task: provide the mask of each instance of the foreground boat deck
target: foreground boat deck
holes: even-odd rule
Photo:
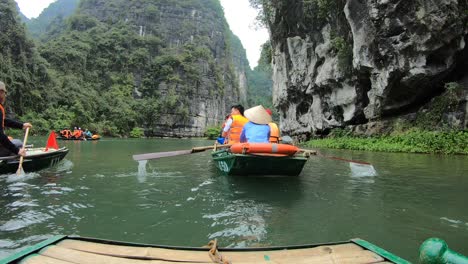
[[[214,246],[211,251],[216,254],[210,256],[210,248],[199,248],[156,246],[109,241],[86,238],[61,236],[50,239],[6,259],[4,263],[22,263],[33,264],[40,263],[55,264],[78,263],[101,263],[118,264],[123,263],[138,264],[149,263],[153,264],[166,263],[223,263],[220,258],[228,263],[252,264],[257,263],[294,263],[298,264],[307,263],[316,264],[339,263],[410,263],[364,240],[356,239],[345,242],[330,244],[283,247],[235,249],[229,248],[220,248],[216,251]]]

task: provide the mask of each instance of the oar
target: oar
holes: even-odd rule
[[[16,173],[17,175],[21,175],[25,173],[24,172],[22,168],[22,164],[24,159],[23,155],[22,157],[21,155],[18,168]],[[23,149],[25,145],[26,146],[27,141],[29,132],[29,127],[27,127],[26,130],[24,139],[23,144]]]
[[[372,164],[364,161],[360,161],[347,159],[339,157],[332,156],[328,156],[324,155],[319,152],[312,150],[302,149],[298,149],[302,152],[308,152],[308,153],[317,155],[325,158],[342,161],[349,162],[351,166],[353,164],[358,164],[359,166],[367,168],[369,174],[375,174],[375,169]]]
[[[153,153],[139,154],[133,155],[133,159],[136,161],[144,160],[157,159],[165,157],[177,156],[182,155],[191,154],[204,151],[209,149],[220,148],[224,148],[232,146],[230,145],[212,145],[214,146],[209,146],[195,147],[189,150],[170,151],[168,152],[157,152]]]

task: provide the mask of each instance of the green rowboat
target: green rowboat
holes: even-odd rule
[[[46,152],[45,148],[27,148],[27,153],[24,158],[22,166],[25,172],[32,172],[56,165],[58,163],[65,157],[69,150],[64,147],[59,149],[48,149]],[[9,156],[7,157],[0,157],[0,174],[7,174],[16,172],[18,168],[19,162],[19,156]]]
[[[283,176],[296,176],[300,174],[309,157],[307,152],[290,156],[277,156],[254,154],[235,154],[230,152],[229,149],[224,149],[220,150],[212,151],[212,157],[216,166],[223,174],[227,175],[260,176],[280,175]]]
[[[218,248],[216,240],[209,243],[207,247],[181,247],[140,244],[70,236],[56,236],[26,249],[14,255],[0,261],[0,263],[12,263],[35,264],[41,263],[56,264],[65,264],[69,263],[82,264],[101,263],[118,264],[173,263],[197,264],[204,263],[241,263],[245,264],[268,263],[320,264],[345,263],[353,263],[357,264],[364,263],[394,263],[405,264],[409,262],[373,244],[361,239],[353,239],[349,241],[333,243],[303,245],[279,247],[249,248]]]

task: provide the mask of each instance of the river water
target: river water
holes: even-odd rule
[[[185,246],[203,246],[216,237],[221,247],[249,247],[320,243],[346,240],[358,237],[369,241],[403,258],[416,262],[420,244],[429,237],[438,237],[446,240],[450,248],[468,256],[468,157],[462,156],[381,153],[334,150],[321,150],[322,154],[371,162],[377,173],[373,176],[363,175],[352,170],[347,162],[315,156],[310,159],[299,177],[225,177],[218,173],[211,160],[210,151],[194,154],[148,161],[143,170],[132,158],[132,154],[189,149],[194,146],[208,146],[213,142],[205,140],[157,139],[103,139],[97,142],[58,142],[62,146],[67,146],[71,151],[58,167],[19,177],[15,175],[0,175],[0,259],[54,235],[69,234],[132,242]],[[45,144],[46,138],[33,138],[28,141],[40,146]]]

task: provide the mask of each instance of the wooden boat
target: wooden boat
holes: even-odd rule
[[[57,149],[49,149],[45,152],[45,148],[27,148],[27,155],[24,157],[22,166],[25,172],[29,172],[36,171],[49,167],[56,165],[59,162],[65,157],[69,150],[64,147]],[[0,174],[4,174],[13,173],[17,171],[19,163],[19,159],[18,156],[9,156],[7,157],[0,157]]]
[[[127,263],[135,264],[154,263],[184,263],[188,264],[203,263],[241,263],[245,264],[268,263],[320,264],[335,263],[394,263],[405,264],[409,262],[371,243],[361,239],[353,239],[349,241],[333,243],[261,248],[217,248],[217,241],[211,241],[207,247],[179,247],[129,243],[90,238],[70,236],[56,236],[26,249],[18,253],[0,261],[0,263],[19,263],[28,264],[45,263],[52,264],[81,263],[85,264],[96,263],[122,264]]]
[[[244,154],[238,153],[234,153],[229,149],[222,149],[220,150],[216,150],[212,152],[212,157],[217,168],[225,175],[271,175],[296,176],[300,174],[310,155],[306,152],[299,153],[291,156],[283,155],[272,155],[265,153],[248,153]]]
[[[61,140],[67,140],[84,141],[91,141],[100,140],[101,137],[100,136],[93,138],[73,138],[75,137],[68,138],[59,136],[57,137],[56,138],[56,139]]]

